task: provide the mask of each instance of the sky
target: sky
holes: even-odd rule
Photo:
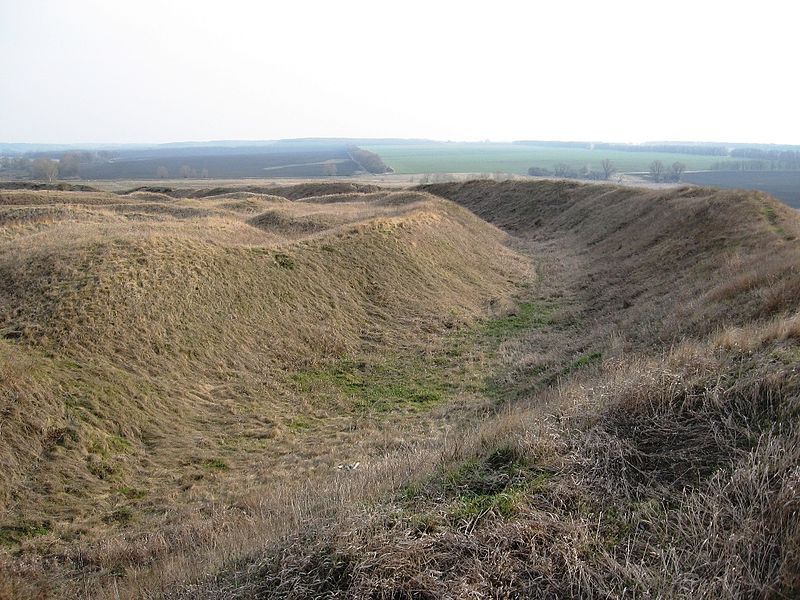
[[[150,143],[231,139],[256,140],[303,137],[393,137],[467,141],[537,139],[631,142],[681,140],[800,144],[796,47],[797,10],[790,1],[764,0],[754,3],[709,0],[633,1],[406,1],[84,0],[0,0],[0,142],[63,143]]]

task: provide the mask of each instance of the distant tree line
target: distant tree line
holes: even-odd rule
[[[528,175],[542,177],[550,177],[591,180],[600,180],[607,179],[603,172],[591,169],[588,165],[579,168],[575,168],[565,163],[555,163],[552,169],[537,167],[532,167],[528,169]]]
[[[649,171],[650,178],[655,182],[680,182],[686,169],[686,164],[677,161],[668,167],[659,160],[655,160],[650,164]]]
[[[209,177],[209,173],[207,168],[204,168],[200,171],[188,165],[184,164],[178,169],[178,176],[182,178],[202,178],[204,179]],[[162,165],[156,168],[156,177],[160,179],[166,179],[170,177],[170,173],[167,167]]]
[[[556,163],[552,169],[537,167],[528,168],[528,176],[551,177],[587,180],[609,180],[619,170],[611,159],[606,158],[601,161],[599,170],[594,170],[589,165],[576,169],[565,163]],[[668,167],[661,160],[655,160],[650,164],[649,171],[650,178],[656,182],[680,182],[687,166],[678,160]]]
[[[762,168],[757,170],[800,170],[800,151],[794,150],[768,150],[753,148],[735,148],[730,153],[730,157],[757,161]],[[756,170],[750,168],[745,170]]]
[[[348,151],[353,161],[357,163],[365,170],[370,173],[377,174],[389,173],[394,171],[386,165],[378,154],[371,152],[355,146],[348,147]]]
[[[591,149],[593,145],[591,142],[577,141],[556,141],[546,140],[542,141],[532,140],[519,140],[512,143],[519,145],[529,145],[546,147],[569,148]]]
[[[33,178],[45,180],[51,182],[58,176],[59,170],[58,162],[54,160],[46,158],[38,158],[33,160],[30,167],[30,173]]]
[[[728,160],[716,162],[711,165],[709,169],[715,171],[793,171],[800,170],[800,165],[791,166],[794,163],[748,159],[746,160]]]
[[[81,151],[70,151],[62,154],[38,153],[22,156],[0,157],[0,170],[9,171],[15,176],[52,181],[57,178],[64,179],[70,179],[79,178],[82,167],[98,162],[108,161],[114,155],[106,151],[91,152]]]
[[[444,183],[449,182],[456,181],[456,179],[452,174],[446,173],[428,173],[420,176],[419,181],[420,184],[437,183]],[[488,179],[491,177],[487,174],[481,177],[483,179]]]
[[[648,152],[671,153],[698,155],[725,156],[729,154],[727,147],[706,145],[684,145],[662,144],[649,144],[639,145],[607,143],[597,143],[593,145],[595,150],[605,150],[635,152]]]
[[[704,144],[631,144],[595,142],[543,141],[525,140],[513,143],[521,145],[532,145],[545,147],[570,148],[632,152],[649,152],[672,153],[698,155],[729,156],[728,148],[723,146]]]
[[[532,167],[528,169],[528,176],[568,178],[574,179],[595,180],[609,180],[611,176],[617,172],[617,168],[612,160],[607,158],[602,160],[600,164],[601,170],[594,170],[588,165],[576,169],[567,164],[562,162],[554,164],[553,169],[549,169],[540,167]]]
[[[60,172],[60,162],[49,158],[41,157],[33,159],[25,157],[17,157],[13,158],[3,157],[0,160],[0,170],[9,171],[16,176],[29,177],[35,179],[44,180],[51,182],[57,178]],[[76,169],[71,161],[65,161],[64,165],[64,173],[68,174],[72,171]],[[62,175],[63,178],[68,175]]]
[[[486,180],[505,181],[517,180],[518,176],[512,173],[501,171],[496,171],[491,173],[487,172],[470,174],[460,178],[450,173],[432,173],[422,174],[419,178],[418,183],[422,184],[439,183],[443,183],[459,181]],[[411,183],[415,181],[415,177],[411,177]]]

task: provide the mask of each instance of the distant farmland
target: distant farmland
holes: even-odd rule
[[[800,208],[800,171],[708,171],[708,172],[686,173],[683,179],[687,182],[705,186],[710,186],[731,189],[755,189],[765,192],[795,208]]]
[[[348,176],[360,170],[359,165],[352,160],[345,146],[313,147],[276,144],[275,146],[227,149],[206,149],[202,150],[164,149],[130,152],[121,152],[119,156],[107,161],[81,166],[80,174],[83,179],[156,179],[159,167],[165,168],[169,177],[180,177],[182,167],[187,166],[198,176],[205,171],[210,178],[295,177],[318,177],[326,174],[324,170],[326,163],[335,165],[335,175]]]
[[[620,172],[638,172],[647,171],[654,160],[659,160],[668,166],[676,162],[683,162],[688,170],[707,170],[720,161],[720,157],[659,152],[631,152],[616,150],[554,147],[504,143],[445,143],[432,142],[419,144],[375,145],[363,144],[363,148],[379,154],[386,164],[399,174],[454,173],[489,173],[499,171],[525,175],[530,167],[552,169],[556,163],[563,163],[576,170],[587,165],[593,170],[601,170],[600,162],[604,159],[611,159]]]

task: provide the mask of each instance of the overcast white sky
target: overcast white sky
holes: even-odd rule
[[[226,139],[267,139],[314,136],[369,137],[417,137],[458,140],[569,139],[618,141],[685,140],[800,143],[797,67],[797,12],[789,1],[724,2],[712,0],[630,1],[398,1],[92,0],[0,0],[0,142],[154,142]]]

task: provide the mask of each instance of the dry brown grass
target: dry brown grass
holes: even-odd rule
[[[519,235],[553,281],[545,296],[562,306],[550,319],[502,343],[501,351],[508,365],[499,382],[504,394],[521,397],[513,408],[485,421],[479,429],[450,440],[434,470],[407,480],[383,504],[357,504],[336,520],[315,520],[285,541],[271,544],[246,561],[229,565],[216,580],[178,592],[213,597],[347,598],[530,597],[796,597],[800,592],[800,520],[798,516],[798,399],[800,395],[797,274],[800,254],[795,238],[798,216],[763,195],[691,189],[663,192],[563,183],[473,183],[425,186]]]
[[[367,505],[336,522],[320,521],[289,541],[268,548],[244,566],[228,567],[228,578],[192,591],[208,597],[340,597],[344,598],[451,597],[621,597],[629,594],[662,597],[794,597],[798,592],[800,561],[797,488],[798,434],[796,419],[799,380],[792,367],[766,368],[769,345],[757,354],[726,354],[713,344],[680,347],[661,359],[610,364],[600,376],[549,393],[546,407],[519,409],[493,419],[459,445],[452,446],[431,475],[412,477],[391,502],[374,509]],[[742,358],[753,371],[741,377]]]
[[[4,239],[0,247],[0,339],[3,430],[0,454],[5,473],[0,490],[4,547],[16,553],[4,585],[33,585],[71,595],[83,587],[91,595],[122,571],[136,572],[142,563],[158,563],[124,584],[138,590],[139,577],[152,581],[162,569],[176,576],[182,563],[192,573],[222,559],[216,552],[253,547],[253,530],[276,533],[287,516],[263,512],[288,494],[301,503],[311,483],[294,492],[282,487],[302,474],[329,480],[338,463],[389,456],[411,436],[436,436],[474,413],[466,392],[419,367],[443,351],[442,335],[487,314],[489,302],[509,296],[528,276],[526,260],[504,247],[504,235],[457,206],[423,193],[405,194],[412,201],[382,203],[382,194],[335,203],[291,202],[257,194],[171,198],[144,192],[127,194],[5,191],[2,206]],[[374,395],[351,390],[335,369],[345,369],[344,377],[373,379],[385,371],[395,384]],[[319,224],[302,236],[295,225],[308,218]],[[304,196],[327,188],[304,186],[289,195]],[[277,210],[283,217],[264,231],[260,226]],[[429,424],[426,414],[442,415]],[[415,406],[418,397],[433,404]]]
[[[0,457],[12,471],[3,517],[16,520],[14,556],[6,555],[0,596],[75,595],[98,597],[468,598],[473,597],[792,597],[800,593],[800,529],[797,505],[800,283],[797,215],[762,194],[697,189],[647,190],[557,182],[474,182],[401,191],[301,186],[282,191],[296,202],[274,199],[275,189],[147,190],[125,195],[94,193],[83,203],[71,192],[2,191],[5,240],[0,246],[0,303],[4,311],[0,391],[22,433],[1,440]],[[413,407],[400,401],[410,382],[427,394],[446,390],[447,401]],[[530,255],[536,274],[531,278],[519,253]],[[370,390],[396,398],[390,410]],[[336,469],[338,463],[358,461],[358,470]],[[56,206],[29,217],[17,211]],[[482,218],[513,234],[509,239]]]

